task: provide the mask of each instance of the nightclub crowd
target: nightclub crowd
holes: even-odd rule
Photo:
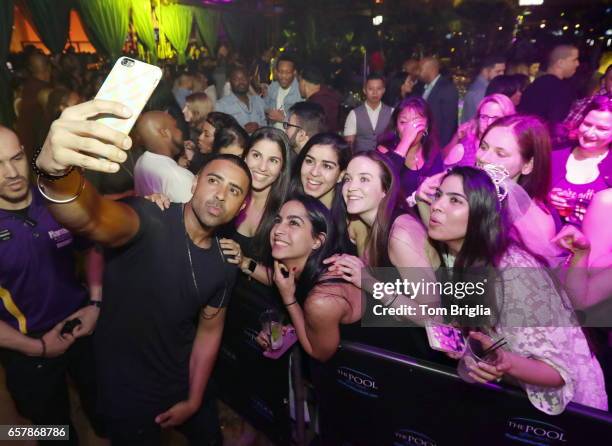
[[[521,387],[534,407],[547,414],[561,414],[571,401],[607,412],[612,370],[612,270],[612,236],[608,219],[612,212],[612,66],[579,88],[571,81],[580,63],[579,48],[564,44],[551,48],[537,74],[496,54],[485,58],[464,96],[460,95],[451,75],[434,55],[408,60],[391,70],[372,69],[360,79],[364,102],[347,106],[348,86],[337,72],[271,49],[249,64],[221,43],[214,64],[189,63],[185,71],[169,64],[129,136],[91,118],[104,114],[128,119],[133,112],[119,103],[93,99],[109,71],[90,57],[67,52],[53,59],[30,47],[15,62],[15,129],[0,127],[0,358],[10,394],[20,414],[37,425],[71,425],[66,375],[70,375],[95,433],[118,445],[158,445],[162,428],[177,427],[193,444],[222,445],[215,397],[209,384],[226,328],[240,326],[245,296],[232,298],[236,288],[251,290],[251,298],[281,321],[281,337],[294,333],[312,371],[333,357],[344,340],[351,340],[455,368],[462,355],[432,350],[423,326],[431,322],[419,315],[396,318],[403,328],[362,327],[361,320],[381,270],[393,269],[395,278],[458,281],[470,268],[488,268],[497,277],[474,305],[493,303],[498,317],[475,323],[458,318],[441,321],[457,327],[467,339],[495,351],[495,360],[468,363],[467,375],[475,382]],[[385,309],[418,303],[445,307],[448,297],[392,293],[377,299]],[[273,351],[275,334],[269,323],[256,337],[262,351]]]

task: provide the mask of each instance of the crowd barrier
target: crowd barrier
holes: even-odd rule
[[[562,415],[549,416],[534,408],[522,390],[492,384],[482,385],[464,383],[453,369],[360,343],[344,341],[336,355],[325,364],[315,364],[312,377],[319,397],[319,424],[322,444],[337,446],[371,446],[508,445],[532,445],[553,446],[610,444],[612,437],[612,416],[608,413],[571,403]],[[260,329],[259,317],[271,304],[250,283],[240,284],[235,288],[214,375],[220,398],[279,446],[290,444],[292,425],[289,406],[289,353],[278,359],[266,359],[255,339]],[[299,399],[302,390],[300,370],[293,361],[293,384]],[[302,424],[297,422],[297,438],[303,438]],[[301,420],[303,415],[299,410],[296,419]]]
[[[612,440],[612,415],[606,412],[571,403],[562,415],[550,416],[534,408],[523,391],[494,385],[467,384],[460,379],[453,370],[358,343],[344,342],[333,359],[319,368],[316,379],[320,404],[320,430],[323,444],[338,446],[381,446],[500,445],[610,445]]]
[[[291,425],[289,407],[289,352],[278,359],[270,359],[263,356],[261,347],[257,344],[256,339],[261,327],[260,316],[269,306],[269,301],[262,298],[263,292],[257,289],[257,284],[238,281],[234,289],[226,321],[223,338],[215,368],[214,381],[220,399],[260,431],[264,433],[278,445],[287,445],[291,436]]]

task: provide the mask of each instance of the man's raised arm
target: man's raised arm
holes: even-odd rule
[[[87,119],[102,114],[108,114],[123,118],[131,116],[129,109],[116,102],[94,100],[65,109],[60,118],[53,123],[39,155],[35,160],[37,169],[50,176],[61,177],[52,181],[43,175],[39,176],[39,184],[45,195],[51,199],[50,210],[57,221],[72,232],[107,246],[115,247],[124,244],[134,237],[139,228],[139,219],[137,213],[127,205],[102,197],[83,176],[80,168],[110,173],[117,172],[127,157],[125,151],[131,147],[131,139],[126,135],[98,122]],[[71,202],[59,204],[55,201],[68,201],[75,197]]]

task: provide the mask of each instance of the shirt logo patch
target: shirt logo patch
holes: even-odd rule
[[[57,248],[61,248],[70,244],[73,240],[71,233],[65,228],[61,228],[55,231],[48,231],[49,236],[51,240],[55,242]]]

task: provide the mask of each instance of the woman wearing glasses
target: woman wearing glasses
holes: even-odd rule
[[[462,125],[453,139],[444,150],[444,163],[446,167],[459,166],[471,166],[475,165],[476,159],[476,154],[480,140],[487,129],[495,120],[501,117],[512,115],[516,113],[515,108],[511,100],[503,94],[493,94],[484,98],[479,104],[476,115],[473,119]]]

